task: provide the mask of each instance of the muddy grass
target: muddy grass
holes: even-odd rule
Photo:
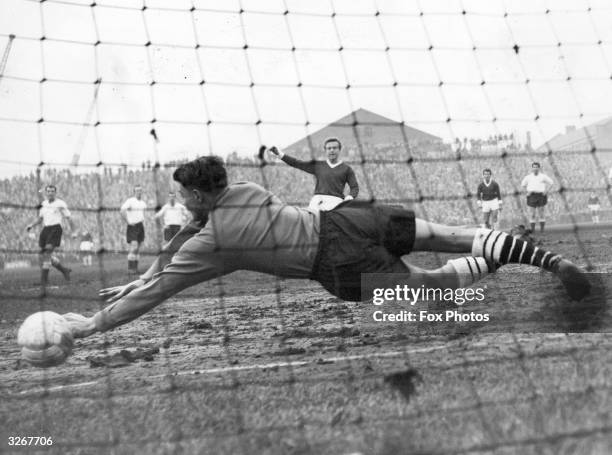
[[[334,453],[429,453],[592,453],[612,453],[612,345],[608,279],[599,284],[598,297],[604,300],[580,326],[574,322],[587,312],[569,301],[554,277],[515,267],[506,268],[487,280],[487,305],[463,305],[461,312],[488,311],[492,323],[428,324],[374,323],[371,318],[372,305],[342,302],[326,294],[318,285],[307,281],[283,281],[252,273],[240,273],[187,291],[134,322],[117,330],[77,341],[73,355],[61,366],[40,371],[21,362],[14,335],[23,317],[41,309],[90,313],[103,306],[94,296],[99,287],[124,281],[122,260],[107,259],[103,268],[75,268],[73,282],[64,285],[55,275],[49,298],[37,300],[36,269],[2,273],[2,320],[0,324],[0,421],[3,452],[155,454],[170,453]],[[582,237],[586,258],[571,235],[549,237],[545,245],[584,265],[589,261],[597,272],[611,272],[609,240],[596,231]],[[51,448],[8,446],[8,436],[52,436]],[[415,254],[415,264],[433,266],[438,259]],[[443,312],[447,308],[432,302],[426,309]],[[577,330],[595,333],[563,333]]]

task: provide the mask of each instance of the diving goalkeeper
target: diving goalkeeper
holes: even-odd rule
[[[557,255],[499,231],[479,228],[459,228],[432,223],[416,218],[413,211],[362,201],[347,201],[332,211],[311,211],[284,204],[275,195],[255,183],[243,182],[228,185],[226,170],[220,157],[207,156],[180,165],[173,174],[174,180],[180,184],[180,194],[195,220],[208,220],[204,223],[195,222],[182,229],[169,243],[166,250],[140,279],[133,283],[104,291],[114,302],[90,317],[72,313],[66,315],[75,337],[84,337],[109,330],[134,320],[185,288],[242,269],[272,274],[286,278],[309,278],[318,282],[332,294],[345,300],[361,301],[361,273],[404,273],[410,275],[406,283],[409,287],[430,286],[453,288],[469,286],[504,264],[515,263],[528,264],[552,272],[560,278],[571,298],[578,300],[589,293],[590,287],[585,275],[578,267]],[[426,271],[407,263],[407,255],[412,251],[431,251],[472,254],[471,256],[454,259],[438,269]]]

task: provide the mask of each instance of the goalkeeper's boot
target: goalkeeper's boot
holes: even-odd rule
[[[571,262],[562,258],[560,255],[552,259],[553,262],[550,269],[554,274],[558,276],[571,299],[576,301],[580,300],[589,294],[591,289],[591,285],[587,278],[587,274]]]

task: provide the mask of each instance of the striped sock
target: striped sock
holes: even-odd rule
[[[464,257],[456,259],[450,260],[447,262],[453,267],[457,274],[459,281],[459,287],[467,287],[482,279],[490,273],[494,273],[496,271],[491,269],[483,257]]]
[[[551,252],[539,248],[528,242],[513,237],[503,232],[485,229],[478,229],[474,238],[472,249],[472,255],[484,257],[485,259],[497,264],[504,264],[515,263],[531,265],[542,268],[549,271],[559,257]]]

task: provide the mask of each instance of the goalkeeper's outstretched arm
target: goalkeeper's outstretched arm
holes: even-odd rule
[[[99,290],[99,296],[107,300],[108,304],[116,301],[138,288],[149,282],[155,275],[163,270],[165,266],[169,264],[174,254],[178,252],[181,246],[189,239],[199,232],[205,223],[198,222],[194,221],[181,229],[164,247],[147,271],[143,274],[138,279],[127,284],[103,289]]]
[[[183,230],[185,240],[179,250],[172,258],[171,262],[159,272],[155,274],[149,282],[134,289],[90,318],[68,313],[65,317],[71,325],[74,337],[85,337],[97,332],[103,332],[131,321],[154,308],[167,299],[188,287],[233,272],[240,263],[238,259],[240,252],[218,250],[215,246],[212,231],[204,229],[200,232],[194,224]]]

